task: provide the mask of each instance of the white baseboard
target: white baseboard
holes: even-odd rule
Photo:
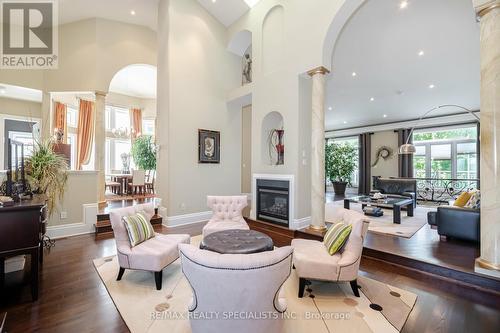
[[[204,211],[206,212],[201,212],[174,216],[170,216],[165,219],[163,224],[167,227],[173,227],[192,224],[207,221],[212,217],[212,211]]]
[[[96,202],[92,204],[82,204],[83,212],[83,222],[66,224],[47,227],[47,236],[53,239],[63,238],[67,237],[76,236],[84,234],[93,233],[94,231],[94,224],[96,223],[97,219],[98,206]]]
[[[299,219],[295,219],[294,222],[293,220],[290,226],[290,229],[295,230],[301,229],[305,228],[309,226],[311,221],[311,217],[310,216]]]
[[[67,224],[63,225],[51,226],[47,227],[47,236],[53,239],[63,238],[68,237],[91,233],[94,232],[94,225],[89,225],[82,223],[74,223],[72,224]]]

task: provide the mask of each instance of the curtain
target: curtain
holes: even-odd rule
[[[132,139],[134,139],[140,136],[142,132],[142,110],[140,109],[134,108],[132,109],[131,110],[131,127],[133,131],[132,134]]]
[[[358,192],[360,194],[364,194],[368,195],[371,190],[370,181],[371,183],[371,133],[364,133],[359,135],[359,169]]]
[[[398,176],[401,178],[413,178],[413,154],[398,154]],[[405,144],[407,140],[408,140],[408,143],[413,143],[413,136],[411,136],[409,140],[407,139],[411,132],[411,129],[397,129],[398,137],[398,150],[401,145]]]
[[[80,171],[83,164],[88,164],[91,155],[94,133],[95,123],[94,106],[94,102],[80,99],[79,104],[78,124],[77,137],[77,150],[76,169]]]
[[[63,139],[63,143],[67,142],[66,141],[67,135],[67,120],[66,122],[67,109],[65,104],[59,102],[55,102],[54,105],[54,125],[53,130],[60,129],[64,132]]]

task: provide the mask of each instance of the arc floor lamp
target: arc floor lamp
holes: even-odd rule
[[[410,154],[412,155],[416,153],[416,148],[413,144],[409,143],[410,139],[411,138],[414,131],[414,130],[423,119],[432,112],[438,109],[446,107],[454,107],[459,108],[466,111],[472,115],[479,122],[480,122],[480,118],[471,110],[462,106],[450,104],[444,104],[446,105],[441,105],[433,108],[424,113],[418,120],[416,125],[412,127],[410,132],[406,140],[406,142],[399,147],[399,154]]]

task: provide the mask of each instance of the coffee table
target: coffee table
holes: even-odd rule
[[[223,254],[249,254],[274,250],[274,245],[272,239],[268,236],[260,232],[253,230],[229,229],[231,230],[218,231],[205,236],[200,245],[200,249],[203,249]]]
[[[372,206],[384,208],[388,208],[393,210],[393,223],[397,224],[401,224],[401,208],[406,207],[407,212],[407,216],[414,216],[414,212],[413,199],[409,198],[398,198],[389,196],[383,199],[375,199],[369,196],[361,195],[363,196],[356,196],[344,199],[344,208],[349,209],[350,207],[350,203],[361,203],[363,209],[367,206]]]

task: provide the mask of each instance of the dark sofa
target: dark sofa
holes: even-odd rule
[[[447,237],[476,242],[480,242],[480,210],[478,209],[465,208],[452,206],[439,206],[436,212],[428,212],[428,223],[433,226],[437,226],[438,235]]]
[[[379,176],[373,176],[373,189],[372,193],[378,192],[389,195],[392,197],[397,197],[412,198],[414,202],[414,209],[417,205],[417,187],[415,179],[399,178],[383,178]]]

